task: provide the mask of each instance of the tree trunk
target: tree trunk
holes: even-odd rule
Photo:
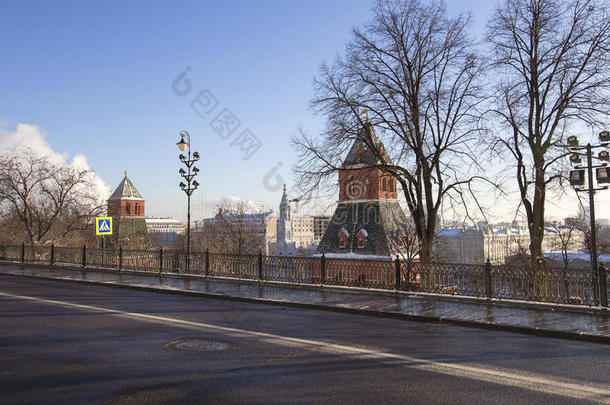
[[[543,168],[543,163],[540,163],[536,171],[535,185],[533,205],[532,209],[533,213],[531,221],[529,225],[530,237],[530,251],[532,264],[535,268],[539,268],[542,261],[542,244],[544,236],[544,211],[546,184],[545,183],[545,174]]]
[[[424,263],[428,263],[431,261],[432,257],[432,243],[426,240],[426,238],[422,238],[421,245],[420,253],[419,254],[420,262]]]

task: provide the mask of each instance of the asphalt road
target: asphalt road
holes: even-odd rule
[[[50,403],[66,404],[201,403],[503,403],[558,403],[610,402],[610,349],[608,345],[437,324],[230,301],[1,275],[0,280],[0,404]]]

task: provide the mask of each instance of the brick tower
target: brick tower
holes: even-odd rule
[[[361,129],[346,157],[339,172],[339,202],[330,223],[319,245],[317,252],[350,255],[367,255],[388,257],[404,251],[404,241],[407,234],[408,220],[398,202],[396,179],[377,167],[384,164],[392,165],[392,163],[370,122],[367,121]]]
[[[113,218],[113,234],[111,238],[111,246],[115,248],[121,247],[131,249],[146,249],[150,247],[150,241],[146,226],[145,217],[145,201],[141,195],[127,176],[126,171],[124,177],[107,202],[107,214]]]

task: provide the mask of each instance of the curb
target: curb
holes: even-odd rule
[[[347,313],[406,320],[431,323],[444,323],[459,326],[480,328],[547,337],[610,344],[610,336],[595,335],[582,332],[573,332],[500,324],[488,322],[466,320],[457,318],[435,317],[420,315],[369,310],[357,308],[351,308],[320,304],[313,304],[257,298],[244,297],[220,294],[145,286],[139,286],[109,282],[81,280],[43,276],[0,273],[0,276],[12,276],[72,283],[86,284],[109,287],[115,287],[142,291],[210,298],[239,302],[254,303],[265,305],[286,306],[299,308],[312,309],[342,313]]]

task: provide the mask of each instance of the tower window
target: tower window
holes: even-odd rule
[[[366,247],[368,236],[368,235],[367,231],[363,228],[358,232],[357,237],[357,246],[358,248],[362,248]]]
[[[399,231],[397,237],[397,245],[400,246],[405,246],[405,242],[404,235],[402,231]]]
[[[341,229],[338,236],[338,246],[339,248],[343,248],[347,247],[349,236],[349,234],[345,228],[341,228]]]
[[[365,150],[362,144],[363,143],[359,143],[356,150],[357,156],[361,159],[363,157]]]

